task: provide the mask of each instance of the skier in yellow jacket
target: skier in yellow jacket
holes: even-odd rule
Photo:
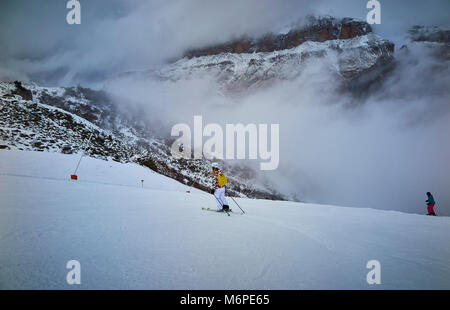
[[[229,207],[228,203],[225,197],[225,185],[227,182],[226,178],[222,170],[219,169],[219,164],[217,163],[213,163],[212,165],[211,190],[211,194],[213,194],[216,198],[218,206],[219,211],[224,211],[228,212],[230,210]]]

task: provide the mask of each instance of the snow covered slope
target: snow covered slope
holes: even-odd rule
[[[450,219],[368,209],[360,209],[279,201],[236,199],[248,213],[242,216],[237,212],[228,217],[224,214],[201,211],[202,206],[214,207],[215,202],[212,196],[200,191],[188,194],[184,185],[135,164],[125,164],[86,157],[80,164],[78,182],[68,179],[78,159],[76,155],[0,150],[0,289],[18,288],[23,289],[51,288],[72,289],[111,289],[115,288],[158,289],[450,289],[450,255],[449,240]],[[66,262],[74,259],[81,263],[81,286],[71,286],[66,283]],[[381,285],[371,286],[366,283],[367,261],[377,259],[381,264]],[[140,179],[145,179],[144,188],[140,188]],[[235,212],[239,209],[231,204]]]
[[[146,167],[141,166],[134,163],[120,163],[113,160],[107,161],[83,156],[77,172],[79,183],[108,184],[120,186],[144,188],[145,189],[157,189],[173,191],[184,191],[190,188],[175,180],[161,175]],[[80,158],[79,154],[64,155],[59,153],[39,152],[13,151],[3,151],[0,156],[2,162],[0,164],[0,175],[21,177],[38,178],[59,181],[69,181],[71,175],[74,171]],[[144,180],[144,185],[141,184],[141,180]]]

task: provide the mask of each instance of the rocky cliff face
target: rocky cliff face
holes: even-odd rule
[[[426,44],[427,47],[432,50],[433,55],[438,58],[445,61],[450,61],[450,29],[441,29],[437,27],[415,26],[408,31],[410,40],[417,44]],[[447,64],[443,64],[444,67]],[[404,47],[407,48],[406,44]]]
[[[217,55],[223,53],[233,53],[237,54],[244,53],[252,53],[271,52],[294,48],[308,41],[315,42],[322,42],[339,39],[343,40],[350,39],[367,34],[372,32],[370,25],[365,22],[356,20],[351,18],[337,19],[329,16],[323,17],[315,17],[309,16],[306,25],[299,27],[295,27],[285,34],[274,34],[270,33],[258,38],[254,38],[242,37],[231,42],[227,42],[222,44],[196,49],[192,49],[185,52],[184,56],[190,58],[204,56]]]
[[[270,86],[280,81],[294,79],[303,72],[308,62],[313,61],[322,62],[328,66],[327,74],[331,74],[342,89],[359,92],[378,78],[387,71],[394,58],[394,44],[374,34],[369,24],[350,18],[338,19],[327,16],[325,17],[309,17],[306,24],[302,26],[295,27],[285,34],[268,34],[260,38],[243,38],[230,42],[210,47],[190,50],[185,53],[185,57],[155,70],[129,74],[138,79],[154,79],[162,81],[176,81],[186,79],[207,79],[217,82],[221,92],[226,95],[246,92],[253,89]]]
[[[301,74],[309,61],[317,61],[322,62],[328,66],[327,74],[331,74],[337,83],[341,83],[344,88],[351,84],[355,87],[359,78],[364,79],[366,84],[379,77],[367,75],[378,68],[388,66],[394,58],[394,44],[388,40],[383,39],[373,33],[363,34],[350,39],[327,40],[323,42],[307,41],[293,48],[278,50],[271,52],[239,53],[224,53],[213,55],[181,59],[156,71],[148,71],[142,78],[176,81],[181,79],[204,78],[216,81],[224,93],[244,92],[252,89],[269,86],[280,81],[294,79]]]
[[[450,30],[445,29],[441,29],[437,27],[429,27],[416,25],[409,30],[409,34],[412,41],[421,42],[427,42],[446,43],[450,43]]]

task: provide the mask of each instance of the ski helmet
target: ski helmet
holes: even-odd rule
[[[219,164],[217,163],[212,163],[211,167],[212,165],[212,168],[214,168],[218,169],[219,168]]]

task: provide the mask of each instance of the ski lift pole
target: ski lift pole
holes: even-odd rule
[[[78,162],[75,170],[73,174],[74,174],[75,176],[77,171],[83,156],[85,155],[83,154],[82,154]]]
[[[71,174],[71,179],[76,180],[77,180],[77,176],[76,174],[82,159],[85,154],[84,155],[84,151],[82,148],[82,155],[81,155],[76,167],[75,171],[74,172],[72,176]],[[89,138],[87,143],[89,143],[93,135],[93,134],[92,132]]]

